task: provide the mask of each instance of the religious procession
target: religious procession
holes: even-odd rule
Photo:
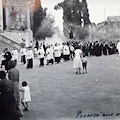
[[[118,40],[118,44],[110,42],[109,44],[108,44],[104,42],[97,42],[99,41],[91,42],[79,42],[76,40],[73,41],[60,44],[61,43],[55,43],[55,45],[51,44],[52,45],[45,44],[45,42],[39,44],[38,40],[33,47],[33,45],[26,48],[24,45],[22,45],[20,51],[19,51],[14,47],[12,51],[9,51],[8,48],[6,48],[4,49],[2,54],[1,55],[1,68],[4,66],[7,73],[9,69],[8,65],[9,61],[13,60],[14,61],[15,61],[16,66],[18,61],[21,61],[21,63],[26,64],[26,69],[33,68],[33,62],[35,58],[38,59],[39,59],[39,67],[43,67],[46,63],[46,65],[57,63],[57,64],[61,62],[61,61],[65,61],[74,60],[73,64],[73,68],[79,69],[83,69],[83,74],[84,72],[84,67],[82,66],[85,66],[86,72],[87,74],[87,68],[86,70],[87,62],[87,61],[86,57],[90,57],[94,56],[99,57],[103,55],[110,55],[119,53],[120,49],[120,43]],[[78,73],[76,69],[76,74]],[[83,60],[84,57],[86,60]],[[81,70],[78,72],[81,73]],[[77,57],[79,58],[77,61]],[[86,65],[83,65],[84,64]]]
[[[101,9],[104,7],[109,8],[112,13],[110,5],[117,7],[117,2],[108,1],[102,2],[98,0],[94,3],[86,0],[60,0],[60,3],[54,0],[52,2],[45,0],[0,0],[0,120],[60,120],[92,118],[99,117],[98,119],[103,119],[108,117],[112,119],[115,118],[119,118],[120,113],[119,106],[120,102],[119,100],[120,96],[119,78],[120,70],[119,66],[120,62],[120,16],[115,16],[115,13],[106,16],[107,11]],[[104,11],[103,16],[98,17],[98,14],[101,15],[100,11]],[[114,11],[119,11],[119,5],[117,10]],[[96,21],[91,18],[96,18]]]
[[[13,97],[11,93],[10,96],[10,98],[7,104],[9,104],[14,110],[10,111],[12,112],[16,109],[16,113],[12,113],[15,117],[18,111],[18,113],[21,118],[23,114],[19,107],[20,103],[20,101],[24,108],[23,112],[24,111],[28,111],[28,102],[31,101],[30,89],[26,81],[23,81],[22,85],[22,89],[19,88],[19,74],[20,74],[18,69],[16,69],[17,64],[26,65],[26,69],[35,69],[34,66],[34,59],[38,59],[39,61],[38,67],[42,67],[46,65],[61,64],[64,62],[73,61],[73,68],[75,69],[75,73],[78,74],[84,74],[88,72],[87,67],[88,61],[88,57],[92,57],[94,56],[99,57],[105,55],[103,56],[109,55],[116,54],[120,53],[120,44],[119,40],[117,44],[111,42],[110,44],[103,43],[97,42],[99,41],[94,42],[90,42],[82,43],[79,42],[74,40],[75,41],[59,44],[61,43],[55,43],[55,45],[45,45],[45,42],[39,44],[38,40],[33,48],[33,46],[29,46],[27,49],[23,44],[19,52],[15,47],[14,47],[12,51],[9,51],[8,48],[6,48],[4,49],[2,54],[1,55],[1,68],[2,68],[7,72],[1,71],[0,72],[0,77],[1,79],[5,79],[1,85],[4,84],[5,80],[7,82],[6,74],[8,74],[8,79],[10,79],[14,86],[13,87],[14,95],[15,99],[11,98]],[[12,88],[10,87],[8,90],[7,92],[11,92]],[[20,98],[20,93],[18,92],[22,92],[22,96],[21,101]],[[8,86],[11,86],[11,83],[7,83]],[[14,104],[17,103],[16,105]],[[20,118],[15,118],[18,119]],[[16,103],[15,101],[16,99]]]

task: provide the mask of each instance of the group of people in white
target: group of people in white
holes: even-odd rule
[[[70,59],[73,60],[74,58],[74,62],[73,67],[76,68],[76,74],[81,73],[81,68],[83,68],[83,73],[87,73],[87,67],[86,69],[87,63],[87,60],[84,54],[84,57],[83,54],[81,47],[75,48],[71,45],[67,45],[67,43],[59,44],[61,43],[55,43],[55,45],[46,45],[46,47],[44,48],[42,43],[41,43],[38,49],[38,51],[35,47],[34,49],[31,47],[26,48],[25,46],[22,46],[20,50],[21,62],[21,63],[26,64],[26,68],[29,69],[29,68],[33,68],[33,64],[34,58],[35,57],[39,59],[39,67],[41,67],[45,65],[45,64],[47,65],[55,63],[57,63],[57,64],[61,62],[61,58],[62,59],[65,61],[69,61]],[[19,53],[17,49],[16,48],[12,48],[14,49],[10,52],[12,56],[12,58],[11,59],[15,61],[16,65],[19,58]],[[4,57],[5,52],[3,51],[2,56],[2,60],[3,62],[5,58]],[[86,62],[86,64],[85,65],[81,65],[84,63],[82,61]],[[1,62],[1,66],[3,65]],[[84,70],[85,68],[85,72]]]
[[[47,65],[55,63],[57,63],[57,64],[61,62],[61,58],[62,59],[65,61],[69,61],[71,59],[72,61],[74,57],[74,62],[73,67],[76,68],[76,74],[81,74],[81,68],[83,68],[83,74],[86,73],[87,73],[87,67],[86,69],[87,63],[87,59],[80,48],[81,47],[75,48],[71,45],[69,46],[68,47],[67,43],[63,43],[62,45],[58,43],[55,43],[54,47],[53,45],[47,45],[45,50],[42,43],[41,43],[38,49],[38,51],[35,47],[34,52],[33,52],[31,48],[26,52],[25,53],[25,49],[24,47],[20,49],[21,57],[22,59],[20,60],[24,63],[26,63],[25,60],[26,57],[28,62],[27,67],[28,68],[32,68],[33,66],[33,61],[34,56],[35,56],[36,57],[38,58],[40,62],[39,63],[39,67],[40,67],[44,66],[45,62],[45,57],[47,61],[46,63]],[[35,55],[33,56],[33,53]]]

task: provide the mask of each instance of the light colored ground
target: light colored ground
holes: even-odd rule
[[[42,67],[38,67],[38,60],[35,60],[34,68],[32,69],[26,69],[26,66],[20,64],[16,67],[20,70],[21,75],[20,76],[20,84],[23,80],[28,81],[29,85],[31,88],[32,101],[29,104],[29,112],[24,112],[24,115],[21,120],[81,120],[102,120],[106,119],[111,120],[119,120],[120,118],[120,117],[115,115],[120,112],[120,57],[117,56],[119,55],[110,55],[112,56],[108,56],[94,57],[88,58],[88,73],[86,74],[80,74],[76,75],[74,70],[72,66],[73,66],[73,61],[65,62],[59,63],[61,64],[56,64]],[[85,118],[87,117],[80,118],[80,116],[76,118],[78,110],[82,110],[82,115],[94,114],[98,114],[101,116],[97,117],[91,117]],[[103,113],[108,114],[114,113],[112,114],[114,115],[107,117],[103,117]]]

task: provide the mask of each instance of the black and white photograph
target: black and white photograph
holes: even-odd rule
[[[120,0],[0,0],[0,120],[120,120]]]

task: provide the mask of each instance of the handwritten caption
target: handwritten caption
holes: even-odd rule
[[[97,113],[87,114],[83,114],[81,110],[80,109],[77,113],[76,119],[77,118],[84,118],[88,117],[86,118],[91,117],[105,117],[116,116],[120,116],[120,113],[115,113],[117,114],[113,113],[103,113],[105,112]]]

